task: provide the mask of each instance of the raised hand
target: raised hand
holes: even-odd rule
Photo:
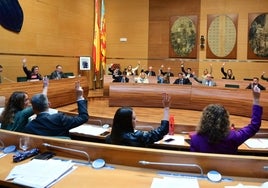
[[[171,97],[166,93],[163,93],[162,96],[162,102],[164,107],[170,107],[170,101]]]
[[[81,86],[80,85],[80,81],[76,81],[75,84],[75,88],[78,101],[80,99],[84,99],[83,96],[83,90]]]

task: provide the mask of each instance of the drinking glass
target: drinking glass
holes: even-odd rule
[[[21,149],[25,152],[29,147],[29,137],[24,137],[20,138],[20,146],[19,144],[20,148]]]

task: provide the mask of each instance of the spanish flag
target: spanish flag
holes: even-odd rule
[[[106,29],[105,12],[105,5],[104,0],[102,0],[101,11],[101,20],[100,37],[100,41],[101,45],[100,47],[101,53],[100,60],[102,64],[102,67],[105,71],[106,61]]]
[[[100,37],[99,20],[99,4],[99,0],[95,0],[95,18],[94,31],[93,48],[92,56],[95,69],[95,73],[97,73],[100,69]]]

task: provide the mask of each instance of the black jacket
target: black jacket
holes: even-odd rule
[[[115,143],[111,140],[111,135],[107,136],[106,141],[106,143],[121,145],[132,146],[142,147],[146,147],[152,144],[157,141],[161,140],[169,131],[169,121],[163,120],[161,122],[161,126],[156,129],[147,132],[145,131],[140,131],[138,130],[134,132],[131,132],[123,133],[119,142]]]

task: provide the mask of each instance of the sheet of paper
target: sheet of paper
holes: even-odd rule
[[[165,178],[154,178],[151,185],[151,188],[176,188],[180,187],[181,188],[199,188],[198,180],[197,179],[179,178],[163,177]]]
[[[244,142],[249,148],[261,149],[264,148],[268,148],[268,139],[262,138],[251,138],[247,140]]]
[[[236,185],[232,186],[226,186],[223,188],[268,188],[268,186],[267,182],[265,183],[261,184],[263,185],[258,186],[248,185],[244,185],[240,183]]]
[[[83,125],[77,127],[70,130],[68,131],[72,133],[77,133],[89,135],[98,136],[108,130],[99,126],[87,124],[83,124]]]
[[[51,160],[42,160],[34,159],[29,162],[24,164],[18,165],[14,167],[6,178],[5,180],[11,180],[15,183],[32,187],[36,187],[37,188],[41,187],[45,187],[53,183],[72,169],[74,165],[71,161]]]

